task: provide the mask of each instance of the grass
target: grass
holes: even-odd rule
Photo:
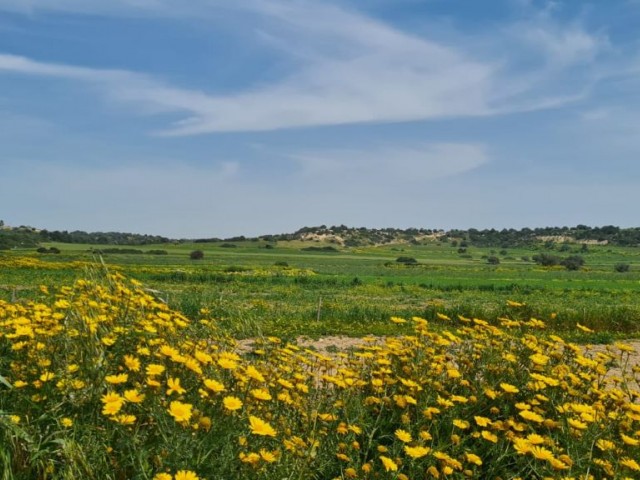
[[[640,249],[590,245],[584,270],[574,272],[556,268],[546,269],[522,259],[547,250],[539,249],[509,249],[501,255],[498,249],[468,247],[464,255],[447,243],[354,248],[339,248],[338,252],[302,251],[310,245],[322,247],[326,244],[311,242],[280,242],[275,245],[260,241],[233,242],[235,248],[221,247],[220,243],[168,244],[135,247],[140,250],[166,250],[166,255],[132,254],[106,254],[101,257],[110,267],[142,281],[177,309],[191,316],[205,308],[236,336],[251,336],[255,331],[290,338],[301,335],[343,334],[357,336],[390,333],[388,317],[418,315],[431,320],[439,311],[451,316],[494,318],[507,313],[506,300],[514,300],[531,305],[530,314],[545,320],[551,329],[579,338],[574,328],[577,322],[602,332],[603,338],[618,338],[640,335]],[[5,252],[0,285],[0,298],[28,298],[36,294],[39,284],[53,286],[71,282],[99,258],[91,252],[101,246],[52,243],[44,246],[61,249],[60,255],[36,255],[33,250]],[[394,260],[402,255],[417,258],[418,265],[400,265]],[[15,262],[23,255],[36,259],[38,264],[21,266]],[[631,263],[630,273],[615,273],[614,264]],[[191,261],[188,254],[196,249],[204,250],[204,260]],[[488,265],[485,258],[495,254],[502,260],[499,265]],[[569,252],[551,252],[560,255],[575,254],[580,248],[573,246]]]
[[[237,351],[227,325],[211,315],[224,299],[204,297],[182,307],[185,311],[210,302],[213,308],[184,313],[172,310],[140,282],[112,272],[91,268],[72,286],[37,289],[31,302],[0,302],[0,478],[8,480],[82,479],[109,480],[327,479],[508,478],[638,478],[640,441],[639,368],[626,368],[632,347],[622,343],[603,351],[592,351],[545,332],[543,321],[530,319],[533,306],[511,301],[499,319],[448,318],[434,305],[434,318],[396,317],[386,320],[388,339],[366,339],[350,352],[319,353],[276,338],[257,335],[254,324],[262,315],[248,316],[246,312],[262,306],[232,302],[223,308],[245,308],[243,312],[230,312],[257,341],[251,351]],[[364,290],[366,315],[379,314],[366,283],[352,287]],[[353,321],[338,303],[329,307],[349,326]],[[269,284],[284,296],[295,283]],[[344,293],[339,282],[330,286]],[[292,279],[316,277],[297,274]]]

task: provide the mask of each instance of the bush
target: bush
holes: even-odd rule
[[[619,263],[614,266],[614,271],[615,271],[619,273],[624,273],[629,271],[630,269],[630,265],[627,263]]]
[[[496,256],[489,256],[487,259],[487,263],[492,265],[496,265],[500,264],[500,259]]]
[[[200,260],[204,258],[204,252],[201,250],[195,250],[190,253],[190,259],[193,260]]]
[[[576,255],[573,255],[566,258],[559,263],[568,270],[573,270],[571,271],[579,270],[585,263],[584,259],[580,256]]]
[[[397,264],[398,263],[409,264],[416,264],[418,263],[416,259],[412,257],[405,256],[401,256],[396,259]]]
[[[60,249],[59,249],[55,247],[48,248],[48,249],[44,247],[41,247],[36,250],[36,252],[42,254],[57,254],[61,253]]]
[[[545,266],[553,266],[561,264],[562,259],[558,256],[545,253],[541,253],[533,256],[532,258],[534,262],[540,265]]]

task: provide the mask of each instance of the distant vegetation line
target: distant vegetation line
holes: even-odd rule
[[[12,227],[6,226],[0,220],[0,249],[8,249],[16,247],[38,247],[41,243],[52,242],[103,245],[137,246],[167,243],[207,243],[261,240],[271,242],[299,240],[304,241],[317,241],[343,247],[353,247],[373,245],[401,243],[419,244],[432,241],[447,242],[464,247],[468,246],[509,248],[544,243],[594,243],[621,246],[640,246],[640,227],[624,228],[614,226],[590,227],[585,225],[553,227],[511,229],[471,229],[463,230],[459,229],[445,230],[417,228],[400,229],[396,228],[355,228],[342,225],[329,227],[323,225],[315,227],[303,227],[295,232],[255,237],[247,237],[183,239],[173,239],[163,236],[117,232],[49,231],[26,226]]]

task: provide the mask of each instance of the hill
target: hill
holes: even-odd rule
[[[353,247],[398,244],[421,244],[433,242],[448,242],[455,246],[464,247],[468,246],[505,248],[527,246],[541,243],[554,244],[593,244],[623,246],[640,246],[640,228],[623,228],[615,226],[590,227],[586,225],[515,229],[485,229],[449,230],[417,228],[356,228],[343,225],[328,227],[324,225],[313,227],[303,227],[292,233],[285,233],[255,237],[238,236],[229,238],[171,239],[163,236],[116,232],[48,231],[26,226],[10,227],[0,223],[0,249],[37,247],[41,242],[56,242],[85,244],[138,246],[173,242],[178,243],[190,242],[201,243],[233,242],[262,240],[267,242],[288,241],[299,241],[320,243],[342,247]]]

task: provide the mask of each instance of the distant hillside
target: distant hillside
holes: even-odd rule
[[[351,247],[396,244],[418,244],[432,242],[450,242],[461,247],[468,246],[507,248],[545,243],[565,243],[594,244],[624,246],[640,246],[640,228],[622,228],[614,226],[592,227],[581,225],[573,227],[555,227],[512,229],[488,229],[448,230],[413,228],[404,229],[390,228],[354,228],[343,225],[328,227],[324,225],[313,227],[304,227],[294,232],[249,238],[242,236],[223,239],[217,238],[189,239],[176,240],[161,236],[114,232],[54,231],[40,230],[28,226],[12,227],[5,226],[0,220],[0,249],[36,247],[42,242],[78,243],[100,245],[109,245],[138,246],[171,242],[192,242],[201,243],[234,242],[250,240],[261,240],[270,242],[285,241],[298,241],[322,243],[344,247]]]
[[[640,246],[640,228],[622,228],[614,226],[592,227],[581,225],[574,227],[554,227],[513,229],[455,230],[443,231],[445,230],[415,228],[405,229],[387,228],[383,229],[351,228],[343,225],[328,227],[323,225],[318,227],[304,227],[291,234],[270,235],[259,237],[268,241],[288,240],[319,241],[337,244],[345,247],[402,243],[418,244],[431,241],[455,242],[463,246],[468,245],[505,248],[520,246],[527,246],[539,243],[572,243],[628,246]]]
[[[82,231],[54,231],[40,230],[29,226],[10,227],[5,225],[0,220],[0,250],[4,249],[37,247],[40,243],[45,242],[80,243],[102,245],[125,245],[129,246],[134,245],[138,246],[151,244],[166,243],[171,241],[171,239],[161,236],[115,232],[95,232],[89,233]]]

